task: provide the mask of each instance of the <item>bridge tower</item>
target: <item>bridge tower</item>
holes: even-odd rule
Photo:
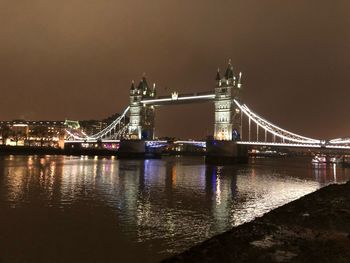
[[[234,75],[233,68],[229,60],[228,66],[225,73],[223,77],[220,76],[220,72],[218,68],[216,77],[215,98],[214,102],[215,106],[215,116],[214,139],[217,140],[230,141],[239,139],[239,136],[241,123],[240,118],[241,120],[239,109],[235,107],[233,103],[233,99],[239,100],[241,88],[241,78],[242,74],[240,72],[238,79]]]
[[[133,80],[131,85],[130,92],[130,110],[129,131],[129,135],[130,139],[140,139],[141,137],[142,128],[141,123],[141,117],[142,105],[141,101],[142,99],[142,95],[141,90],[135,87],[134,81]]]
[[[151,89],[148,85],[145,75],[144,75],[141,80],[138,86],[136,88],[133,81],[130,90],[130,112],[129,131],[128,131],[130,139],[145,139],[149,140],[154,138],[154,115],[155,111],[153,105],[144,105],[141,100],[145,99],[152,98],[156,96],[155,83]]]
[[[223,77],[220,76],[219,69],[216,76],[215,98],[214,100],[215,110],[215,115],[214,140],[207,140],[206,145],[206,163],[211,164],[230,164],[239,162],[246,163],[248,160],[248,151],[246,145],[238,145],[237,142],[240,138],[242,123],[242,116],[240,111],[234,102],[234,98],[239,101],[242,86],[241,79],[242,73],[239,74],[238,78],[234,75],[233,68],[230,61]]]

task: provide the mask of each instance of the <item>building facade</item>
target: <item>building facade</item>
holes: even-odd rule
[[[15,120],[11,121],[0,121],[0,137],[2,145],[32,146],[44,146],[59,147],[63,147],[64,143],[65,135],[65,130],[66,126],[64,121],[34,121]]]

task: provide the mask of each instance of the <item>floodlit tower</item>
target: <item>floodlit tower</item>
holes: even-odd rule
[[[229,61],[227,68],[223,77],[221,77],[219,68],[216,75],[215,102],[214,100],[215,108],[215,118],[214,139],[219,140],[235,140],[239,139],[240,123],[240,116],[239,109],[236,109],[233,105],[233,99],[239,99],[240,92],[241,86],[241,73],[237,82],[233,70],[233,66],[231,65],[231,61]]]
[[[153,139],[154,135],[154,114],[155,110],[153,105],[142,104],[142,100],[147,99],[154,98],[156,95],[155,83],[152,88],[149,88],[146,78],[145,73],[136,89],[133,81],[130,91],[130,112],[129,135],[130,139]]]
[[[129,135],[130,139],[141,139],[142,126],[141,125],[141,116],[142,106],[141,102],[142,98],[142,92],[140,88],[139,87],[135,87],[134,81],[133,80],[131,85],[130,92],[130,110],[129,131]]]

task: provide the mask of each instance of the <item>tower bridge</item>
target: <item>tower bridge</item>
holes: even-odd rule
[[[235,75],[230,61],[227,66],[226,70],[222,76],[218,69],[215,80],[216,84],[212,91],[199,92],[187,94],[180,94],[175,91],[167,96],[157,96],[155,83],[150,87],[144,75],[137,87],[133,81],[130,88],[129,101],[129,105],[118,118],[117,118],[107,127],[96,134],[88,135],[77,129],[67,129],[68,137],[65,144],[78,143],[93,143],[97,142],[108,143],[114,142],[117,143],[126,141],[129,145],[136,142],[147,143],[148,146],[156,147],[165,143],[154,139],[155,132],[154,121],[156,108],[162,106],[188,103],[213,102],[215,114],[214,131],[211,140],[203,141],[182,141],[182,143],[195,144],[200,145],[217,154],[221,152],[228,154],[236,154],[241,150],[237,149],[247,146],[268,146],[289,147],[318,148],[324,148],[344,150],[350,149],[350,138],[340,138],[327,141],[326,140],[316,139],[297,134],[282,128],[265,119],[256,113],[241,101],[241,93],[243,89],[242,78],[242,73]],[[130,118],[126,118],[127,114]]]

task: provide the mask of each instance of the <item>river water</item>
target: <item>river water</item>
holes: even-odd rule
[[[341,183],[350,179],[350,169],[329,165],[312,166],[310,158],[250,159],[249,164],[226,166],[205,166],[203,157],[166,157],[160,160],[118,160],[111,158],[94,157],[30,156],[1,156],[0,161],[0,263],[23,262],[44,263],[57,262],[155,262],[188,248],[214,235],[251,220],[275,208],[316,190],[330,183]]]

